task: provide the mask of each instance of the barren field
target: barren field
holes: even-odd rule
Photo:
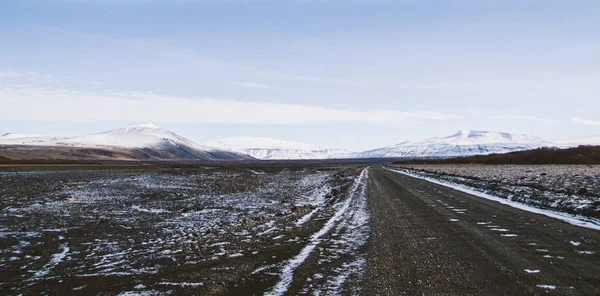
[[[405,169],[330,163],[315,166],[285,165],[199,167],[193,168],[162,167],[127,169],[108,167],[104,170],[28,171],[0,173],[0,295],[364,295],[597,295],[600,291],[600,234],[597,219],[599,174],[595,166],[414,166],[408,175]],[[563,219],[508,205],[434,181],[423,180],[416,175],[463,185],[537,207],[576,212],[586,225],[568,223]]]
[[[162,172],[118,171],[0,173],[0,295],[45,294],[55,295],[78,294],[142,295],[186,294],[218,295],[303,293],[308,294],[358,291],[361,276],[359,272],[364,261],[362,250],[368,236],[368,230],[362,167],[327,169],[244,169],[210,168]]]
[[[409,169],[422,175],[469,186],[500,197],[532,205],[546,209],[551,209],[589,217],[600,218],[600,165],[402,165],[397,167]]]

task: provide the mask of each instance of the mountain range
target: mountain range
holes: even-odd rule
[[[355,158],[411,158],[434,157],[448,157],[502,153],[534,149],[544,147],[553,147],[557,145],[535,136],[520,134],[513,134],[501,132],[466,130],[462,130],[450,136],[439,138],[431,138],[420,141],[409,141],[386,147],[375,149],[354,154]]]
[[[172,132],[162,129],[152,124],[142,124],[95,134],[70,137],[56,137],[11,133],[0,136],[0,144],[9,147],[27,147],[28,154],[38,155],[35,157],[51,158],[64,155],[60,158],[76,158],[83,153],[82,158],[100,159],[105,158],[155,160],[172,160],[176,159],[191,160],[238,160],[253,159],[249,155],[197,144]],[[25,149],[12,149],[10,155],[23,155],[26,153],[17,153]],[[22,156],[29,159],[34,156]]]
[[[33,134],[8,133],[0,136],[0,155],[12,159],[111,159],[134,160],[240,160],[261,159],[266,160],[289,159],[377,158],[441,158],[502,153],[534,149],[542,147],[571,147],[581,145],[600,145],[600,136],[579,139],[562,144],[555,144],[532,135],[488,131],[462,130],[450,136],[431,138],[419,141],[408,141],[385,147],[359,152],[350,152],[346,150],[326,148],[309,144],[257,137],[243,137],[216,139],[199,144],[152,124],[142,124],[100,133],[70,137],[55,137]]]
[[[255,137],[237,137],[231,138],[218,139],[203,143],[204,145],[226,149],[246,154],[258,159],[319,159],[346,158],[349,151],[341,149],[330,149],[304,143],[285,141],[267,138]]]

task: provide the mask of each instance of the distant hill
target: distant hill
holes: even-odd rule
[[[524,134],[514,134],[502,132],[467,130],[462,130],[452,135],[441,138],[437,137],[419,141],[409,141],[390,146],[353,154],[352,157],[365,158],[440,158],[501,153],[534,149],[542,147],[553,147],[555,145],[538,137]]]
[[[441,159],[416,159],[394,162],[394,164],[600,164],[600,146],[579,146],[579,147],[563,149],[557,148],[538,148],[538,149],[501,154],[480,155],[476,156]]]
[[[16,160],[39,159],[49,160],[53,159],[70,160],[244,160],[253,158],[245,154],[228,150],[198,144],[174,133],[151,124],[143,124],[109,131],[101,133],[70,137],[56,137],[11,133],[0,136],[0,156]]]
[[[241,153],[247,154],[258,159],[271,160],[289,160],[312,159],[344,158],[348,151],[340,149],[335,149],[325,148],[305,143],[293,142],[267,138],[255,137],[236,137],[232,138],[218,139],[201,143],[208,146],[231,150]]]

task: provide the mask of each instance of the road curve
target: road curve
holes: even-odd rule
[[[600,295],[600,231],[575,226],[553,218],[517,209],[443,186],[387,170],[381,167],[372,167],[368,185],[368,204],[371,215],[371,237],[367,247],[367,258],[364,295]]]

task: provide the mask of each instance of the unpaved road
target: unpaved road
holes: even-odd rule
[[[378,167],[372,167],[368,184],[368,204],[371,214],[371,236],[368,242],[364,294],[369,295],[600,295],[600,231],[575,226],[559,220],[521,210]]]

